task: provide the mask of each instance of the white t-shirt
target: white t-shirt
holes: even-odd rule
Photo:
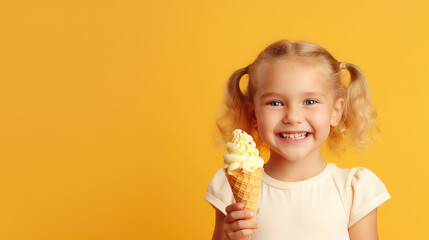
[[[275,240],[279,239],[306,240],[342,240],[349,239],[348,228],[374,209],[379,207],[391,197],[382,181],[371,170],[361,167],[357,167],[350,169],[343,169],[329,162],[321,173],[307,180],[296,182],[283,182],[270,177],[264,172],[262,177],[261,192],[259,200],[260,211],[256,219],[260,226],[251,239],[256,240]],[[235,202],[232,192],[222,167],[220,168],[208,185],[205,199],[211,204],[225,214],[225,206]]]

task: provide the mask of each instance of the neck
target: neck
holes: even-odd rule
[[[270,152],[270,158],[268,162],[264,165],[264,169],[267,174],[271,177],[278,180],[287,182],[291,182],[302,181],[313,177],[319,174],[328,164],[324,161],[319,148],[319,151],[316,151],[311,155],[306,158],[298,160],[292,161],[285,158],[281,156],[273,151]]]

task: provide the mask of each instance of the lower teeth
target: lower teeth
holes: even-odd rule
[[[309,133],[307,133],[301,137],[296,137],[298,138],[293,137],[295,138],[288,137],[284,137],[281,135],[282,138],[289,140],[297,140],[304,139],[307,135]]]

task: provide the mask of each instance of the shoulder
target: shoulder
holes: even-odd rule
[[[377,177],[375,173],[368,169],[363,167],[354,167],[350,169],[338,167],[338,166],[332,163],[330,163],[331,167],[332,178],[337,182],[342,184],[343,182],[344,186],[350,185],[348,186],[364,185],[374,183],[383,184],[379,178]]]
[[[225,207],[230,204],[234,201],[233,195],[227,179],[223,170],[222,166],[214,175],[209,184],[206,191],[205,200],[209,202],[212,206],[216,208],[225,214]]]
[[[347,169],[339,167],[336,164],[332,163],[328,163],[331,165],[331,169],[332,175],[335,179],[343,181],[346,181],[349,175],[351,169]]]
[[[349,227],[373,210],[380,208],[382,204],[391,198],[391,197],[384,184],[377,176],[374,172],[366,168],[362,167],[355,167],[350,169],[349,173],[346,180],[346,194],[348,199],[349,207]]]
[[[333,163],[329,163],[331,168],[330,170],[331,174],[330,175],[331,181],[333,181],[339,191],[341,192],[345,191],[346,185],[346,183],[350,175],[351,169],[342,168]]]
[[[346,184],[352,188],[356,189],[361,188],[370,189],[374,191],[377,191],[386,190],[386,188],[382,181],[380,180],[374,172],[369,169],[362,167],[354,167],[349,170],[348,177],[347,176]]]

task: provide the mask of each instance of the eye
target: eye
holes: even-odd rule
[[[312,105],[316,103],[317,103],[317,101],[313,99],[310,99],[305,101],[305,105]]]
[[[268,102],[267,105],[274,106],[282,106],[282,104],[278,101],[270,101],[272,102]]]

